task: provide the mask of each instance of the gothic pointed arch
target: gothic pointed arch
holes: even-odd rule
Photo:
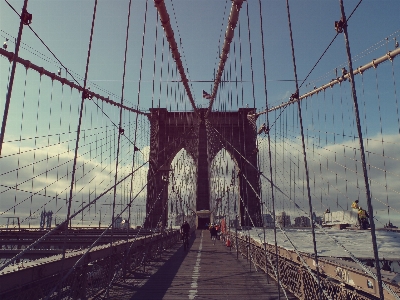
[[[197,171],[197,182],[196,211],[210,210],[210,189],[209,168],[210,162],[222,148],[226,149],[234,158],[238,165],[240,180],[240,212],[242,225],[261,226],[261,214],[259,197],[259,173],[257,169],[257,157],[255,121],[247,116],[254,114],[254,109],[244,107],[237,112],[211,112],[206,116],[207,109],[198,109],[198,113],[192,112],[169,112],[163,108],[157,109],[150,109],[150,124],[151,128],[149,165],[146,210],[148,216],[144,226],[153,228],[160,224],[167,225],[168,209],[165,209],[168,197],[168,182],[163,180],[168,173],[172,160],[177,153],[183,148],[189,153],[196,163]]]

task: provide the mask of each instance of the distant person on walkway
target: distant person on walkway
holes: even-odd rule
[[[211,222],[208,229],[210,232],[210,240],[212,238],[211,231],[214,226]]]
[[[210,229],[211,239],[217,239],[217,234],[218,232],[216,226],[212,226]]]
[[[221,227],[218,223],[215,227],[217,232],[217,239],[220,240],[220,236],[221,232],[220,231]]]
[[[185,220],[183,224],[181,226],[181,231],[182,237],[183,239],[183,235],[187,235],[185,236],[189,237],[190,227],[190,226],[186,220]]]
[[[359,209],[358,202],[359,204],[359,200],[355,200],[352,204],[351,206],[353,210],[354,209],[358,210]]]
[[[359,220],[360,229],[367,229],[369,225],[367,219],[369,216],[366,210],[362,209],[362,207],[360,207],[358,212]]]
[[[359,204],[358,206],[359,200],[355,200],[352,204],[351,206],[352,210],[352,211],[357,213],[357,217],[359,228],[360,230],[361,228],[361,222],[359,212]]]

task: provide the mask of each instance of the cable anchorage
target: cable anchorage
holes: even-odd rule
[[[396,56],[400,55],[400,48],[397,48],[380,57],[375,59],[368,63],[353,70],[353,75],[362,74],[367,70],[371,68],[377,68],[379,64],[380,64],[388,60],[389,56],[393,60]],[[334,85],[339,84],[345,79],[350,79],[350,71],[348,73],[335,79],[333,79],[329,82],[311,91],[299,96],[298,101],[303,100],[328,88],[332,88]],[[257,118],[261,115],[274,111],[292,104],[293,101],[288,101],[274,107],[268,108],[261,112],[255,114],[256,118]]]
[[[299,91],[297,91],[291,95],[289,99],[290,102],[291,100],[291,102],[299,100]]]
[[[347,27],[347,25],[346,21],[341,18],[339,21],[335,21],[334,25],[335,29],[336,32],[339,33],[343,33],[343,32],[344,27]]]
[[[90,90],[90,86],[88,89],[84,89],[83,92],[82,97],[84,98],[82,99],[87,99],[92,100],[93,96],[93,94]]]
[[[29,26],[32,22],[32,14],[28,13],[29,12],[25,9],[24,8],[21,14],[21,17],[20,17],[24,25],[28,25]]]

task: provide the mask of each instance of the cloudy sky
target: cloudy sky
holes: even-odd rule
[[[78,92],[22,66],[17,66],[0,163],[1,183],[0,217],[21,217],[27,225],[29,215],[37,219],[43,209],[54,211],[59,219],[66,215],[65,199],[69,197],[81,96]],[[125,88],[122,92],[125,44],[129,0],[100,0],[97,7],[88,72],[89,85],[92,90],[119,103],[123,92],[125,105],[147,111],[151,106],[183,111],[191,108],[177,72],[153,1],[133,0],[132,4],[126,64]],[[285,1],[261,1],[262,9],[260,14],[259,2],[250,0],[243,4],[223,77],[226,82],[220,86],[214,108],[220,110],[236,110],[247,105],[260,111],[287,101],[295,89],[288,23]],[[354,111],[349,82],[345,82],[301,102],[312,202],[315,210],[321,212],[327,209],[345,209],[356,198],[366,207],[365,190]],[[380,225],[390,220],[400,222],[398,147],[399,134],[398,89],[400,72],[397,58],[357,77],[356,84],[372,201]],[[20,56],[54,73],[61,70],[61,76],[83,85],[93,13],[94,1],[69,0],[65,1],[39,0],[29,2],[28,10],[33,16],[31,27],[55,55],[57,60],[26,25],[23,32]],[[211,92],[232,1],[168,1],[166,5],[196,105],[206,107],[209,101],[201,97],[203,91]],[[83,110],[72,211],[85,205],[114,185],[118,139],[119,109],[95,99],[86,102]],[[271,125],[271,145],[274,183],[286,194],[275,192],[278,210],[288,210],[295,216],[305,214],[294,203],[309,211],[297,104],[268,114]],[[301,84],[335,36],[334,22],[340,19],[339,1],[306,1],[289,1],[298,76]],[[350,45],[355,67],[363,65],[395,48],[395,42],[399,40],[399,20],[400,2],[395,0],[376,1],[364,0],[357,8],[349,21]],[[146,117],[137,118],[134,113],[122,112],[122,122],[125,132],[121,139],[117,179],[128,177],[115,191],[118,212],[127,202],[130,196],[139,193],[134,209],[144,208],[145,189],[140,192],[146,182],[147,165],[130,178],[133,160],[135,169],[147,161],[149,150],[149,123]],[[343,35],[339,34],[300,90],[302,94],[339,76],[347,61]],[[14,50],[19,24],[18,14],[3,0],[0,4],[0,35],[9,52]],[[101,210],[103,222],[110,220],[110,205],[115,197],[112,189],[96,203],[75,218],[75,222],[93,226],[98,224]],[[0,56],[0,108],[4,107],[11,63],[5,58]],[[268,141],[263,133],[259,138],[259,160],[262,171],[269,176]],[[222,174],[229,184],[233,163],[226,154],[220,164],[225,167],[228,163],[229,174]],[[262,178],[264,202],[271,203],[269,183]],[[346,16],[350,15],[359,1],[345,1]],[[10,5],[20,12],[23,0],[9,0]],[[267,98],[264,86],[264,61],[266,66]],[[190,159],[186,155],[180,165],[190,165]],[[266,121],[266,114],[258,118],[258,126]],[[132,151],[135,143],[142,151]],[[8,219],[0,219],[3,226]]]

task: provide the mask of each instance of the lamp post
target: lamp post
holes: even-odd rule
[[[101,210],[99,210],[100,215],[99,224],[99,230],[101,227]]]
[[[82,209],[81,219],[82,227],[83,225],[83,211]],[[82,201],[80,205],[77,207],[83,207],[83,204],[87,202],[86,201]],[[76,202],[78,202],[77,200]]]

